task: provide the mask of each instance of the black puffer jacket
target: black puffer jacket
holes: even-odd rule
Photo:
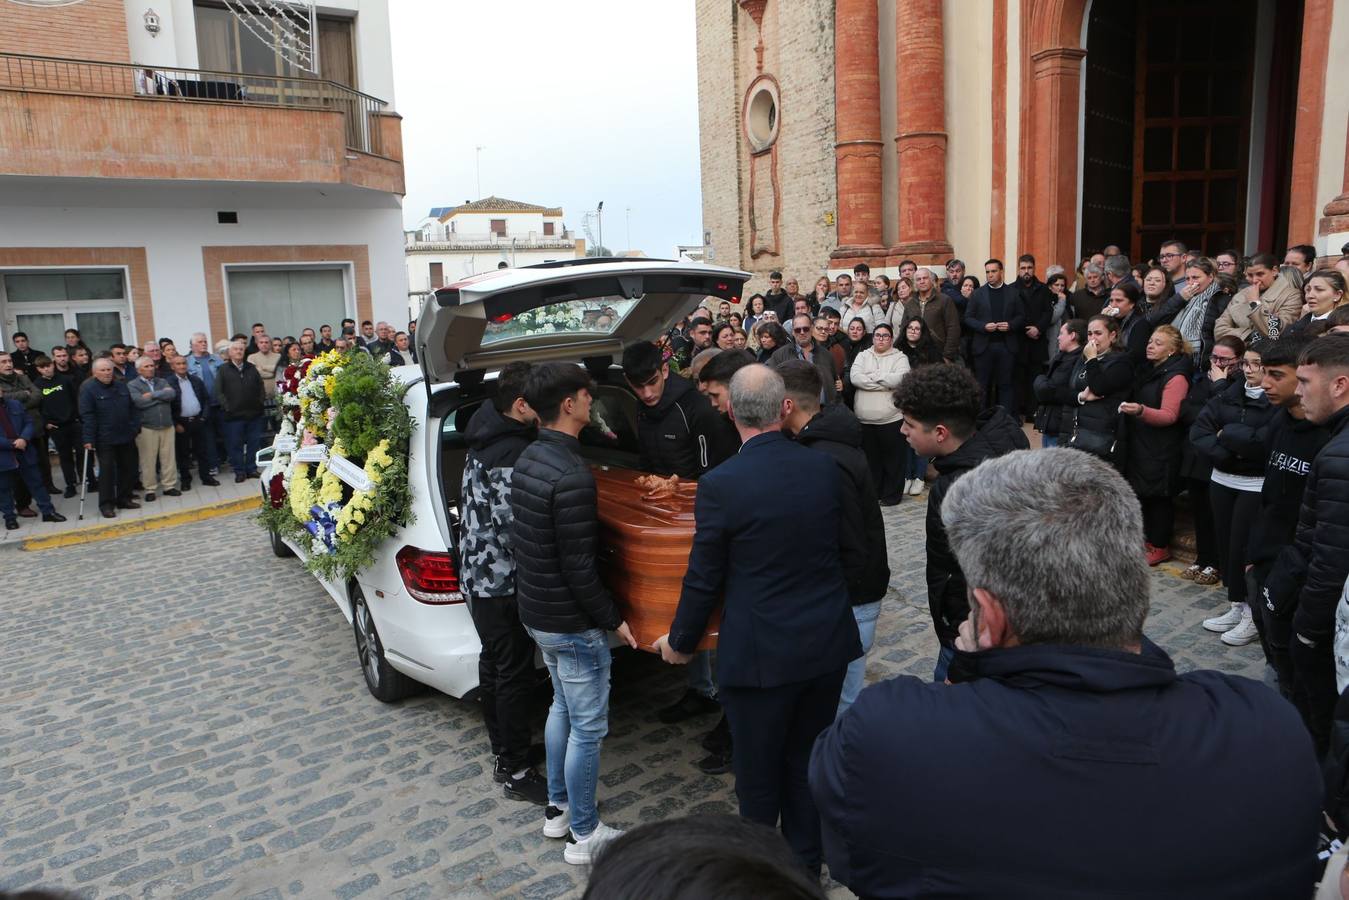
[[[637,426],[642,469],[664,476],[677,475],[682,479],[694,479],[734,454],[739,446],[738,435],[727,419],[713,409],[707,398],[698,392],[692,382],[672,372],[668,377],[660,400],[655,407],[639,406]]]
[[[938,637],[944,646],[952,646],[959,626],[969,614],[965,579],[947,539],[940,512],[945,493],[958,478],[984,461],[1017,450],[1029,448],[1029,442],[1018,421],[1010,416],[1000,406],[981,414],[976,433],[951,454],[932,459],[938,475],[930,490],[926,518],[926,577],[930,610]]]
[[[1182,447],[1186,438],[1186,430],[1179,416],[1171,425],[1150,425],[1140,417],[1126,416],[1127,448],[1125,471],[1127,479],[1138,497],[1169,497],[1175,494],[1179,486]],[[1132,401],[1154,409],[1161,409],[1164,390],[1175,379],[1182,379],[1188,387],[1193,367],[1190,354],[1182,353],[1170,357],[1159,366],[1151,363],[1138,376],[1131,394]]]
[[[1036,428],[1047,436],[1062,435],[1066,438],[1072,431],[1076,406],[1076,395],[1079,389],[1073,387],[1073,374],[1083,352],[1080,348],[1073,351],[1059,354],[1050,364],[1047,373],[1036,376],[1033,386],[1035,397],[1039,404],[1036,410]]]
[[[1262,393],[1253,398],[1246,395],[1244,378],[1232,378],[1221,393],[1216,394],[1203,409],[1189,432],[1189,439],[1196,451],[1204,456],[1219,471],[1233,475],[1256,477],[1264,475],[1266,429],[1277,410]]]
[[[1084,357],[1079,360],[1074,369],[1071,384],[1073,391],[1072,403],[1076,404],[1077,395],[1089,387],[1100,399],[1077,405],[1075,412],[1075,429],[1111,435],[1116,434],[1119,404],[1126,400],[1133,381],[1133,364],[1129,355],[1119,349],[1089,360]]]
[[[880,601],[887,591],[890,575],[884,523],[868,462],[862,450],[862,427],[854,414],[842,405],[836,404],[822,408],[795,437],[800,444],[832,456],[841,468],[843,490],[840,499],[840,522],[839,535],[841,560],[851,604],[858,605]]]
[[[214,384],[215,394],[226,420],[245,420],[263,416],[265,393],[263,381],[258,369],[251,363],[245,361],[241,367],[227,361],[216,371]]]
[[[515,551],[517,600],[521,622],[536,630],[553,633],[576,633],[595,628],[614,630],[623,621],[614,600],[600,580],[596,564],[599,541],[596,486],[592,473],[580,454],[580,443],[575,437],[547,428],[541,429],[537,440],[520,454],[514,467],[510,504],[513,517],[513,543]]]
[[[1182,446],[1181,477],[1185,479],[1206,482],[1210,480],[1212,465],[1207,456],[1197,450],[1188,438],[1190,430],[1209,401],[1227,389],[1231,383],[1231,379],[1212,380],[1206,372],[1198,375],[1192,380],[1189,392],[1181,407],[1181,421],[1186,437]],[[1242,380],[1239,369],[1236,373],[1236,380]]]
[[[1304,492],[1297,533],[1297,548],[1309,567],[1292,624],[1298,634],[1314,640],[1329,639],[1333,631],[1336,607],[1341,597],[1349,571],[1349,427],[1349,406],[1335,413],[1327,422],[1330,438],[1313,462]]]

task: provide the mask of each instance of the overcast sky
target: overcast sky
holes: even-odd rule
[[[413,225],[433,206],[455,205],[478,197],[474,147],[481,145],[481,194],[563,208],[566,225],[581,234],[582,215],[604,201],[604,243],[617,252],[629,247],[624,209],[631,208],[631,246],[654,256],[670,256],[676,244],[701,243],[694,10],[692,0],[495,0],[391,0],[391,21],[397,111],[402,115],[406,183],[405,222]]]

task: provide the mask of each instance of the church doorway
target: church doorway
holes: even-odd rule
[[[1161,241],[1173,237],[1211,256],[1224,248],[1281,250],[1286,240],[1303,0],[1093,0],[1088,11],[1083,106],[1081,248],[1085,253],[1116,243],[1134,260],[1155,256]]]

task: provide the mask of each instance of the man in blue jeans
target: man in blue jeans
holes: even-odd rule
[[[525,398],[541,422],[538,437],[515,461],[511,490],[512,535],[516,559],[516,596],[520,620],[540,648],[555,691],[545,729],[549,804],[545,809],[544,835],[553,838],[568,837],[563,860],[574,865],[587,865],[602,846],[622,832],[600,823],[596,801],[600,745],[607,732],[610,659],[607,631],[614,631],[634,649],[637,644],[596,570],[599,530],[595,479],[580,454],[579,434],[590,421],[591,383],[584,370],[572,364],[553,363],[537,366],[526,383]]]
[[[241,339],[229,345],[228,360],[216,374],[217,397],[224,420],[225,440],[236,483],[259,476],[255,460],[261,439],[265,398],[264,384],[258,369],[244,358],[245,344]]]

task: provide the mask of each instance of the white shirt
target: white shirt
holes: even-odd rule
[[[201,406],[189,377],[174,376],[177,377],[181,397],[180,414],[183,418],[191,418],[201,415]]]

